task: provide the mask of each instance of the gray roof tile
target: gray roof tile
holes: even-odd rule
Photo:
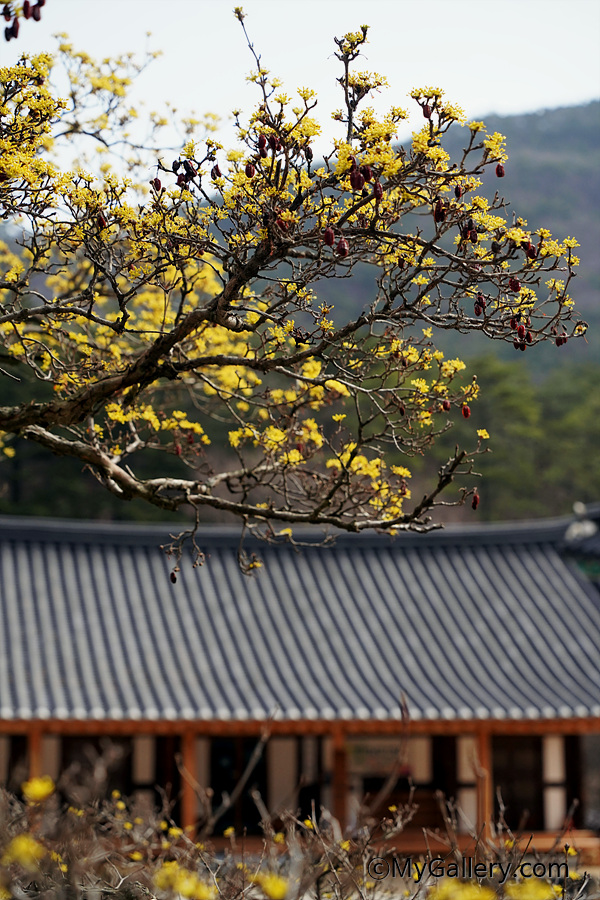
[[[212,528],[200,532],[199,542],[209,557],[201,569],[183,564],[176,586],[169,583],[169,563],[158,548],[168,538],[169,527],[104,524],[0,517],[0,718],[261,720],[275,713],[281,719],[399,719],[404,696],[412,719],[527,719],[600,715],[600,595],[564,556],[561,549],[568,520],[449,529],[424,536],[340,536],[332,549],[306,548],[298,553],[286,545],[258,547],[265,565],[253,579],[242,576],[237,565],[238,531]]]

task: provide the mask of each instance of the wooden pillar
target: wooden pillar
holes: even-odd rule
[[[27,739],[28,765],[29,778],[39,777],[44,774],[42,771],[43,760],[42,759],[42,734],[41,730],[37,725],[33,725],[28,732]]]
[[[184,828],[191,827],[196,824],[196,816],[197,800],[193,785],[197,782],[195,743],[196,735],[192,732],[185,732],[182,737],[181,748],[182,746],[182,763],[184,771],[182,773],[182,784],[181,823]]]
[[[347,821],[348,770],[347,759],[347,751],[343,731],[336,730],[333,735],[333,762],[332,785],[332,811],[335,818],[339,821],[342,831],[344,831]]]
[[[481,726],[477,734],[477,753],[478,757],[477,780],[477,831],[485,839],[490,837],[493,814],[493,799],[494,795],[493,776],[492,743],[490,731]]]

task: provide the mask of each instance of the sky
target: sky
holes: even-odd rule
[[[600,0],[360,0],[244,0],[245,24],[263,65],[282,80],[290,95],[301,85],[316,89],[320,101],[316,113],[324,132],[314,149],[323,153],[340,128],[331,121],[331,112],[341,106],[341,90],[335,79],[340,73],[333,37],[369,24],[369,40],[358,68],[385,74],[391,87],[368,102],[382,112],[393,104],[416,111],[405,134],[422,125],[419,111],[407,95],[413,87],[427,85],[442,86],[449,100],[463,107],[469,118],[481,119],[491,112],[505,115],[580,104],[600,97]],[[229,112],[236,107],[250,113],[258,99],[258,89],[245,81],[254,64],[240,25],[233,15],[234,0],[46,0],[41,23],[23,22],[18,40],[0,44],[0,65],[12,64],[21,53],[55,49],[54,33],[67,32],[75,48],[99,57],[130,51],[161,50],[162,54],[139,79],[134,97],[160,113],[165,102],[175,103],[182,114],[214,112],[226,120],[219,138],[228,146],[235,140]]]

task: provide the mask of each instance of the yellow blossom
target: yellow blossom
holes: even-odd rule
[[[55,789],[55,785],[53,779],[47,775],[46,776],[36,777],[30,779],[22,784],[21,787],[24,797],[28,802],[33,804],[42,802],[54,793]]]

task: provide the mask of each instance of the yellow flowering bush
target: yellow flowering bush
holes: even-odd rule
[[[414,503],[396,466],[424,453],[478,395],[459,358],[446,360],[434,344],[434,328],[479,332],[529,351],[543,340],[561,343],[585,334],[569,293],[577,261],[575,238],[560,240],[518,218],[510,222],[499,192],[492,201],[478,194],[483,173],[490,165],[501,179],[507,157],[503,136],[474,121],[467,126],[464,158],[453,164],[444,146],[444,133],[467,122],[462,110],[446,100],[440,87],[415,88],[411,93],[425,120],[406,149],[396,145],[397,128],[408,113],[398,104],[379,116],[365,102],[387,84],[383,76],[354,67],[369,34],[363,26],[335,40],[344,105],[334,116],[341,132],[321,162],[314,159],[316,93],[307,87],[285,93],[255,56],[256,110],[236,117],[240,146],[229,153],[214,139],[216,121],[186,119],[181,153],[170,163],[157,148],[164,115],[152,114],[144,141],[138,139],[141,117],[128,103],[129,87],[142,65],[127,57],[98,63],[61,37],[57,59],[46,53],[0,70],[0,204],[7,223],[20,226],[17,246],[0,242],[0,332],[5,374],[30,381],[33,402],[0,408],[0,454],[15,455],[21,441],[33,441],[50,452],[75,457],[112,492],[125,500],[139,499],[166,510],[214,508],[238,517],[261,537],[273,537],[275,525],[311,523],[354,531],[428,530],[441,491],[470,470],[481,445],[473,433],[473,451],[460,450],[444,464],[423,498]],[[317,296],[324,279],[346,279],[363,263],[375,271],[372,295],[354,318],[348,321]],[[60,99],[52,88],[52,71],[59,61],[67,68],[69,100]],[[70,170],[61,169],[55,150],[66,141],[79,159]],[[177,458],[179,476],[166,475],[158,463],[161,453]],[[142,454],[155,462],[152,477],[142,477],[136,465]],[[84,134],[97,136],[99,154],[81,146]],[[469,492],[462,488],[452,502],[462,503]],[[235,11],[245,33],[244,12]]]

